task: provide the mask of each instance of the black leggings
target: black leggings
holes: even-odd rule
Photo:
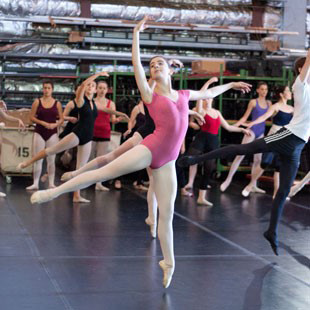
[[[195,139],[191,144],[188,151],[188,155],[192,155],[201,154],[205,152],[208,152],[217,149],[219,146],[218,135],[200,131],[195,137]],[[203,162],[202,173],[200,182],[199,189],[204,190],[206,190],[209,183],[211,174],[214,168],[215,168],[216,160],[214,159],[210,159],[212,160],[207,160]]]
[[[302,139],[296,136],[284,127],[274,134],[254,141],[248,144],[232,145],[218,149],[202,155],[195,156],[195,162],[198,163],[207,160],[218,158],[225,158],[238,155],[248,155],[258,153],[271,152],[275,152],[279,154],[281,164],[280,169],[280,183],[278,191],[274,200],[273,200],[269,227],[268,231],[275,235],[277,234],[278,224],[283,210],[284,204],[296,175],[299,166],[300,156],[305,143]]]

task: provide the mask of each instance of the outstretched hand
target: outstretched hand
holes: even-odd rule
[[[96,75],[100,76],[104,76],[109,77],[109,73],[105,71],[101,71],[103,72],[100,72]]]
[[[146,15],[139,23],[135,26],[134,31],[138,32],[142,32],[149,27],[146,25],[147,21],[151,20],[151,18],[150,17]]]
[[[244,82],[234,82],[233,85],[233,89],[238,90],[239,90],[243,93],[247,93],[251,91],[251,89],[252,85]]]
[[[218,78],[217,77],[213,77],[211,78],[207,81],[209,84],[210,84],[218,82]]]
[[[173,65],[177,67],[182,68],[184,67],[183,63],[179,60],[177,59],[172,59],[168,61],[169,65],[172,66],[173,66]]]
[[[200,126],[202,126],[205,122],[205,120],[203,116],[197,112],[196,112],[192,115],[193,117],[197,122],[199,125]]]
[[[254,125],[253,122],[249,122],[247,123],[243,123],[242,125],[248,128],[250,128]]]
[[[244,129],[242,128],[241,130],[243,134],[248,135],[246,136],[251,136],[251,133],[249,129]]]

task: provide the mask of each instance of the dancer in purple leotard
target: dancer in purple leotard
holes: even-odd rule
[[[175,168],[175,162],[185,135],[188,124],[188,101],[215,97],[232,88],[238,89],[246,92],[250,90],[250,85],[242,82],[235,82],[215,87],[211,89],[200,91],[194,91],[190,90],[182,91],[173,90],[171,84],[171,77],[172,71],[167,61],[162,56],[157,56],[151,59],[150,66],[151,78],[157,82],[154,91],[149,87],[140,58],[139,41],[139,33],[146,28],[147,16],[134,28],[132,52],[135,76],[142,99],[148,106],[149,112],[155,123],[155,132],[145,138],[141,144],[134,147],[107,165],[99,169],[83,173],[58,187],[54,189],[36,192],[31,198],[31,202],[42,202],[50,200],[64,193],[73,191],[79,188],[84,188],[96,182],[110,179],[145,168],[152,165],[153,171],[154,189],[158,203],[159,213],[158,235],[164,258],[159,264],[164,273],[163,280],[164,287],[168,287],[171,281],[175,266],[173,246],[173,237],[172,222],[177,186]],[[162,117],[166,118],[166,122],[161,121]]]
[[[247,120],[250,115],[253,122],[255,120],[266,112],[271,104],[270,100],[265,100],[268,92],[268,85],[264,82],[259,82],[256,91],[259,98],[250,100],[246,111],[240,120],[233,125],[238,127],[244,124]],[[222,183],[220,188],[223,193],[227,189],[231,182],[233,177],[242,161],[245,156],[236,156],[231,166],[228,174],[226,180]],[[264,136],[265,126],[265,122],[262,122],[252,127],[250,131],[251,135],[249,136],[244,135],[242,142],[242,144],[251,142],[256,139]],[[260,164],[262,154],[255,154],[251,171],[252,175]],[[266,193],[257,187],[255,182],[250,190],[253,192]]]

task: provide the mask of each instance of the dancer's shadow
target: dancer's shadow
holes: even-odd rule
[[[261,310],[262,308],[261,292],[263,287],[264,279],[269,272],[273,269],[276,264],[277,263],[272,263],[268,265],[267,265],[260,269],[255,270],[253,271],[254,277],[254,278],[248,287],[246,291],[245,296],[243,307],[242,309],[245,310]]]
[[[288,252],[288,253],[292,255],[292,259],[293,257],[297,262],[306,267],[308,268],[306,269],[310,269],[310,259],[307,257],[295,251],[289,246],[281,242],[280,241],[279,246],[284,249]]]

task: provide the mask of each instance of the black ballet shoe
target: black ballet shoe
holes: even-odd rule
[[[278,250],[278,241],[277,241],[275,236],[270,233],[271,232],[265,231],[267,232],[263,232],[265,233],[263,234],[265,238],[269,243],[274,253],[274,254],[278,256],[279,255]]]
[[[178,166],[183,167],[185,167],[196,164],[196,157],[198,156],[184,156],[180,158],[179,159],[177,162]]]

